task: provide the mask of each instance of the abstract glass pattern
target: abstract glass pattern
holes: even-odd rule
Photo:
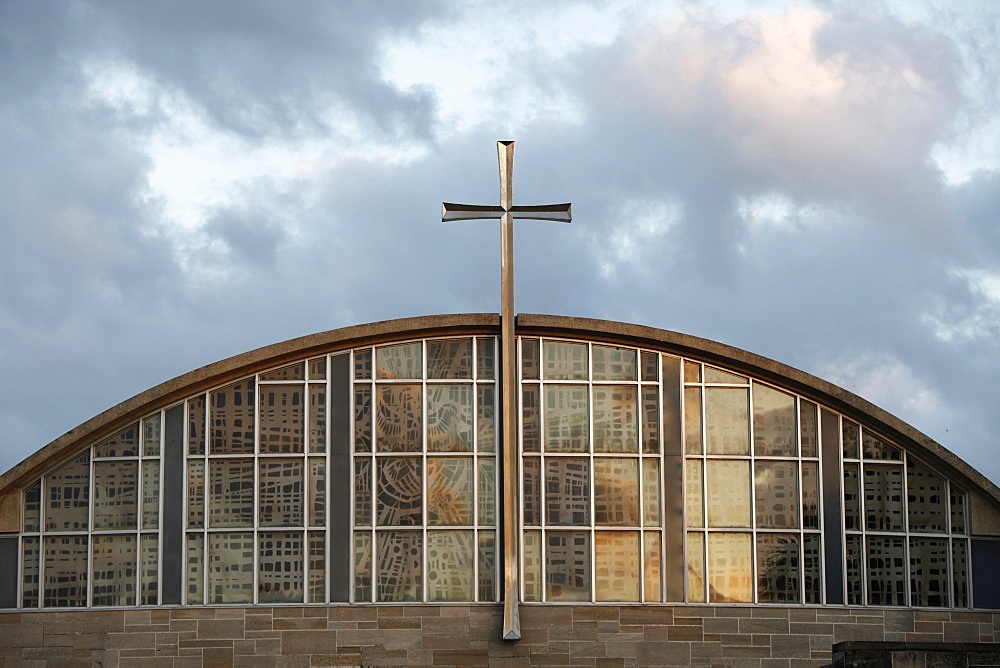
[[[947,489],[944,479],[911,459],[906,467],[908,525],[911,532],[943,533],[947,530],[945,501]]]
[[[864,468],[864,482],[866,529],[880,531],[902,531],[904,527],[903,506],[903,471],[901,466],[893,465],[866,464]]]
[[[211,414],[210,449],[211,454],[249,454],[254,452],[255,430],[255,382],[251,377],[210,393]]]
[[[591,503],[590,484],[590,466],[588,458],[550,458],[545,461],[545,495],[546,523],[550,525],[577,526],[590,524],[590,507]]]
[[[254,459],[219,459],[210,461],[209,510],[210,526],[215,527],[249,527],[253,525],[255,499],[254,488]]]
[[[754,451],[757,456],[797,456],[796,433],[795,398],[790,395],[765,385],[754,383],[753,388],[753,405]]]
[[[378,460],[378,483],[375,503],[378,513],[378,525],[383,526],[418,526],[422,524],[422,515],[423,485],[421,460],[417,458],[398,458],[383,458]]]
[[[865,565],[866,582],[869,605],[880,605],[897,606],[905,604],[907,570],[904,549],[904,539],[900,537],[878,536],[867,536],[866,543],[867,559]]]
[[[302,534],[298,532],[262,532],[258,538],[259,545],[258,562],[258,603],[303,603],[303,575],[305,571],[303,561],[305,553]]]
[[[235,533],[208,533],[208,589],[207,602],[214,604],[247,604],[253,602],[254,588],[254,575],[253,568],[255,547],[253,533],[248,532]]]
[[[591,553],[589,532],[571,531],[553,531],[546,534],[545,543],[546,601],[589,601],[591,597]]]
[[[639,532],[631,531],[596,531],[594,537],[594,553],[595,601],[640,601],[640,559]]]
[[[638,452],[638,406],[635,386],[623,386],[609,385],[593,387],[593,411],[594,451],[606,453],[631,453]]]
[[[48,536],[44,538],[43,581],[43,606],[48,607],[82,607],[87,605],[87,590],[88,536],[67,535],[65,536]]]
[[[137,524],[138,496],[138,461],[98,461],[94,463],[93,512],[94,530],[124,530],[135,529]]]
[[[448,339],[428,340],[427,345],[427,378],[432,379],[468,379],[473,377],[472,359],[472,339]]]
[[[430,385],[427,389],[427,447],[429,451],[444,452],[471,452],[473,448],[473,386],[469,384]]]
[[[636,526],[640,525],[639,514],[639,485],[638,460],[633,458],[595,458],[593,464],[594,523],[599,526]]]
[[[90,483],[90,451],[78,456],[48,476],[46,486],[45,525],[46,531],[86,531],[89,527]]]
[[[949,603],[948,598],[949,583],[948,578],[949,543],[947,539],[917,538],[910,538],[909,547],[910,587],[911,606],[947,607]]]
[[[382,602],[409,602],[422,600],[423,592],[423,539],[420,531],[392,531],[377,533],[377,601]]]
[[[138,429],[137,425],[133,424],[114,435],[102,441],[94,446],[94,458],[129,457],[134,457],[139,455]]]
[[[575,343],[545,340],[543,344],[544,371],[543,378],[547,380],[586,380],[588,376],[587,345],[582,343]]]
[[[422,397],[421,386],[416,384],[377,385],[377,401],[375,413],[375,431],[376,447],[379,452],[420,452],[422,448]]]
[[[592,378],[596,381],[632,381],[637,379],[637,357],[635,349],[598,345],[592,345],[593,370]]]
[[[756,523],[758,528],[777,528],[790,529],[799,527],[798,516],[799,497],[797,481],[797,463],[792,461],[757,461],[754,468],[755,486]]]
[[[474,531],[469,530],[428,531],[426,536],[427,544],[427,600],[432,601],[467,601],[474,600],[475,572],[476,553],[473,548]]]
[[[752,601],[753,591],[753,565],[751,533],[708,533],[708,565],[710,602],[722,602],[731,603]]]
[[[422,375],[422,345],[418,342],[397,345],[377,347],[375,357],[376,361],[375,370],[377,379],[420,379]]]
[[[761,533],[757,535],[757,593],[758,601],[764,603],[796,603],[800,601],[800,567],[799,534],[775,533],[771,534]]]
[[[586,385],[547,385],[544,389],[545,404],[544,409],[544,446],[546,452],[587,452],[589,448],[589,426],[588,393]]]
[[[260,526],[298,527],[304,525],[304,493],[303,464],[301,459],[268,459],[260,460],[258,503],[258,519]]]
[[[302,385],[262,385],[258,389],[260,404],[259,418],[260,422],[260,452],[265,453],[298,453],[303,451],[304,417],[303,392]]]
[[[743,460],[708,460],[706,464],[707,470],[707,492],[708,526],[722,528],[750,526],[750,462]]]
[[[444,526],[473,525],[474,499],[473,489],[474,479],[472,457],[428,457],[427,462],[427,525]]]
[[[128,606],[136,604],[136,536],[133,534],[113,535],[98,535],[93,537],[93,559],[92,606]]]
[[[725,455],[749,455],[749,401],[748,390],[741,388],[715,387],[706,387],[705,395],[706,452],[710,454]]]

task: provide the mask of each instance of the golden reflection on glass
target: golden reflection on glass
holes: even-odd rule
[[[635,386],[593,386],[593,403],[594,451],[610,453],[638,453],[638,412],[637,395]]]
[[[695,387],[686,387],[684,391],[684,413],[685,435],[685,453],[690,454],[702,454],[702,415],[701,388]]]
[[[473,374],[472,363],[472,340],[467,338],[459,339],[440,339],[427,341],[427,378],[432,379],[471,379]]]
[[[903,506],[903,466],[894,465],[866,464],[864,468],[864,484],[866,527],[868,530],[883,531],[902,531],[904,527]]]
[[[303,451],[304,416],[303,393],[303,385],[261,385],[259,389],[260,411],[259,417],[260,425],[260,453],[299,453]]]
[[[794,397],[763,384],[755,383],[753,387],[753,406],[754,452],[756,456],[786,456],[793,457],[797,455],[795,401]]]
[[[477,387],[477,451],[492,453],[496,448],[496,422],[495,418],[496,412],[496,390],[494,385],[480,384]]]
[[[204,535],[200,533],[192,533],[187,535],[187,590],[185,602],[190,605],[200,605],[204,603]]]
[[[98,535],[93,537],[92,605],[96,607],[111,606],[129,606],[136,605],[136,537],[133,533],[122,535]]]
[[[661,556],[660,533],[648,531],[643,533],[643,541],[644,589],[643,600],[647,602],[662,602],[661,585]]]
[[[687,590],[688,588],[687,599],[690,602],[704,603],[706,599],[705,594],[705,561],[704,534],[699,532],[688,532],[687,537],[686,554]]]
[[[478,601],[492,602],[497,600],[496,538],[494,531],[479,531],[478,536],[478,566],[479,570],[478,593]]]
[[[817,408],[816,404],[800,399],[800,420],[801,434],[800,438],[801,446],[801,456],[806,457],[818,457],[818,431]]]
[[[708,460],[706,464],[707,468],[707,492],[708,526],[717,528],[750,527],[750,462],[745,460]]]
[[[422,600],[423,592],[422,552],[423,540],[420,531],[394,531],[377,533],[377,602],[414,602]]]
[[[703,489],[702,464],[701,460],[688,459],[686,463],[685,482],[685,504],[686,526],[692,528],[704,528],[703,499]]]
[[[427,531],[427,598],[429,602],[474,601],[474,593],[475,553],[473,549],[474,533],[470,530],[462,531]]]
[[[945,480],[911,458],[906,466],[908,523],[910,532],[933,533],[944,533],[947,527],[945,500],[947,496]]]
[[[477,378],[480,380],[494,380],[496,373],[495,339],[491,337],[484,337],[476,339],[477,359]]]
[[[587,350],[588,346],[584,343],[575,343],[545,340],[543,346],[544,380],[586,380],[588,376]]]
[[[643,526],[648,527],[660,526],[660,489],[661,479],[658,459],[650,458],[644,458],[642,462],[643,494]]]
[[[308,433],[309,443],[308,452],[313,453],[322,453],[326,451],[326,428],[327,410],[326,385],[309,384],[308,388],[309,404],[309,424]]]
[[[240,532],[236,533],[208,533],[208,604],[248,604],[253,602],[253,580],[254,540],[252,532]]]
[[[372,601],[372,560],[371,535],[368,531],[354,533],[354,601],[360,603],[367,603]]]
[[[143,478],[142,485],[142,512],[141,529],[156,529],[159,525],[160,479],[160,462],[156,460],[142,461]]]
[[[322,603],[326,601],[326,536],[324,532],[309,532],[308,537],[308,592],[309,602],[316,603]]]
[[[438,385],[427,386],[427,447],[429,451],[442,452],[471,452],[473,448],[473,438],[472,409],[474,387],[468,384],[460,385],[456,384]]]
[[[299,532],[261,532],[258,537],[259,548],[258,555],[258,602],[262,604],[271,603],[302,603],[304,594],[303,578],[304,572],[303,556],[305,552],[303,542],[303,534]]]
[[[911,537],[909,541],[909,558],[910,604],[914,606],[929,607],[945,607],[949,606],[948,593],[948,573],[949,546],[947,539],[936,539]]]
[[[160,456],[161,427],[161,417],[159,412],[142,420],[143,450],[143,456]]]
[[[98,530],[128,530],[137,528],[138,502],[138,461],[98,461],[94,463],[93,510],[94,528]]]
[[[427,524],[437,526],[464,526],[473,524],[473,459],[465,457],[427,457]]]
[[[380,385],[376,388],[377,402],[375,414],[376,430],[376,447],[378,452],[422,452],[422,393],[420,384],[394,384],[392,385]]]
[[[723,384],[746,384],[749,382],[747,378],[727,371],[706,365],[704,369],[705,378],[704,383]]]
[[[588,393],[586,385],[549,385],[544,388],[545,404],[544,424],[545,432],[545,452],[589,452],[589,438]]]
[[[46,477],[45,531],[86,531],[89,527],[90,455],[88,450],[75,458]]]
[[[541,602],[541,531],[524,531],[523,536],[523,563],[522,582],[525,602]]]
[[[793,461],[767,461],[757,460],[755,464],[755,499],[757,528],[781,528],[786,529],[799,528],[798,513],[799,500],[797,478],[797,463]]]
[[[589,532],[568,531],[549,531],[545,537],[546,552],[545,559],[546,601],[591,601],[591,589],[590,536]]]
[[[749,401],[748,390],[743,388],[731,388],[707,387],[705,391],[706,450],[708,454],[733,455],[749,455]]]
[[[638,460],[633,458],[602,458],[595,458],[593,464],[594,476],[594,523],[599,526],[639,526],[639,489]]]
[[[477,524],[481,526],[491,526],[496,524],[496,469],[494,457],[478,459],[479,474],[478,489],[478,517]]]
[[[637,377],[637,355],[634,349],[600,345],[594,344],[592,348],[593,370],[593,381],[634,381]]]
[[[420,458],[383,458],[378,460],[378,486],[375,506],[378,512],[378,525],[383,526],[420,526],[422,522],[422,503],[423,493],[422,467]]]
[[[708,533],[708,562],[710,603],[728,603],[751,602],[753,593],[752,537],[750,533]]]
[[[210,448],[212,454],[249,454],[254,452],[255,426],[255,382],[250,378],[232,384],[211,393]]]
[[[640,601],[640,563],[639,531],[596,531],[594,537],[594,545],[595,601]]]
[[[701,366],[699,363],[688,361],[684,361],[684,383],[701,383]]]
[[[299,362],[266,372],[260,374],[260,380],[265,381],[281,381],[304,380],[304,364]]]
[[[94,458],[119,457],[133,457],[139,455],[138,430],[138,425],[133,423],[116,434],[100,442],[94,446]]]
[[[590,474],[589,460],[582,458],[548,458],[545,462],[545,495],[546,523],[550,525],[575,526],[590,525],[590,503],[591,499],[589,482]]]
[[[417,342],[403,344],[377,347],[375,369],[377,379],[422,379],[422,344]]]
[[[800,603],[800,575],[799,534],[777,533],[771,534],[757,533],[757,595],[759,603]]]

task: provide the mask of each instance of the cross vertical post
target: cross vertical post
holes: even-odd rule
[[[444,202],[442,206],[442,221],[481,219],[501,219],[501,351],[502,479],[504,586],[504,608],[502,638],[506,640],[519,640],[521,636],[519,618],[520,579],[518,570],[520,537],[519,516],[520,501],[519,492],[517,427],[518,421],[518,382],[515,325],[514,294],[514,247],[513,222],[515,218],[571,222],[571,204],[514,206],[512,193],[513,173],[514,141],[497,141],[500,184],[500,206],[468,205]]]

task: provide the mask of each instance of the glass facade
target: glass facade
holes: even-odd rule
[[[334,351],[223,382],[102,436],[22,488],[21,530],[17,536],[17,607],[24,609],[78,607],[493,602],[500,600],[503,501],[500,497],[498,340],[470,335],[407,340]],[[973,607],[969,503],[965,489],[865,424],[786,388],[694,359],[638,346],[540,337],[519,338],[518,447],[521,600],[531,603],[653,603]]]

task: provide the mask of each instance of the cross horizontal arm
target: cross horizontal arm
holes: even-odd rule
[[[513,217],[517,219],[545,220],[570,223],[572,219],[570,202],[565,204],[541,205],[515,205],[510,208],[510,212]]]
[[[490,205],[474,205],[443,202],[442,207],[442,222],[448,222],[462,220],[487,219],[500,219],[504,212],[502,206]],[[570,223],[572,218],[570,203],[549,205],[515,205],[510,208],[510,214],[514,219],[545,220]]]
[[[443,202],[442,207],[442,222],[447,222],[461,220],[486,219],[500,219],[504,212],[503,208],[499,206],[458,204],[455,203]]]

